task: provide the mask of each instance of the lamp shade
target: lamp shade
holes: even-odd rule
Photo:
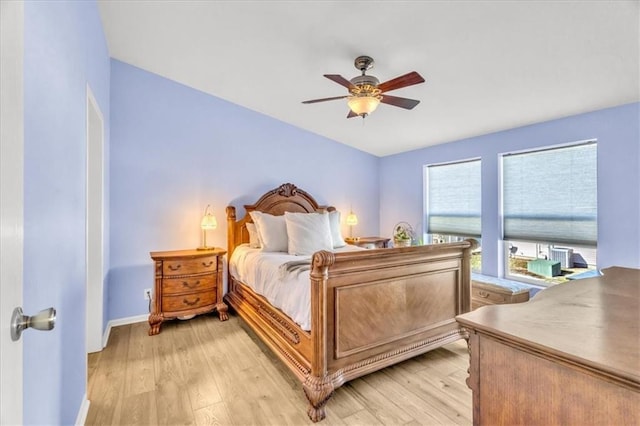
[[[217,228],[217,221],[215,217],[212,213],[208,212],[203,216],[203,217],[201,221],[201,228],[204,230],[213,230]]]
[[[358,219],[356,215],[352,212],[350,212],[350,213],[346,218],[346,224],[349,226],[353,226],[358,224]]]
[[[358,115],[367,115],[373,112],[377,108],[380,103],[380,96],[352,96],[347,101],[348,105],[352,112]]]
[[[198,250],[210,250],[214,248],[209,246],[208,247],[206,239],[207,235],[207,231],[211,230],[215,230],[217,227],[217,221],[214,215],[209,211],[211,205],[207,205],[204,215],[201,220],[200,224],[202,231],[202,246],[198,247]]]

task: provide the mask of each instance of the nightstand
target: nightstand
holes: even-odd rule
[[[512,285],[510,286],[506,284],[502,285],[480,281],[472,279],[472,309],[487,305],[520,303],[528,301],[530,297],[529,289],[519,287]]]
[[[367,248],[387,248],[390,238],[376,237],[360,237],[356,238],[345,238],[345,242],[349,244]]]
[[[187,318],[197,315],[217,310],[220,320],[224,321],[228,319],[228,308],[222,299],[222,258],[227,252],[221,249],[211,250],[186,250],[155,252],[150,253],[151,257],[155,262],[155,281],[151,312],[148,319],[150,326],[149,335],[159,334],[162,321],[177,318]]]

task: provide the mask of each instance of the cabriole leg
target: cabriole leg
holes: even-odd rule
[[[302,385],[306,396],[310,404],[308,411],[309,418],[314,422],[317,422],[324,419],[326,415],[325,410],[325,405],[332,395],[334,391],[334,387],[332,382],[326,378],[325,379],[312,376],[309,376]]]

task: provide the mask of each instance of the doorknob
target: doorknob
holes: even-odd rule
[[[34,328],[34,329],[47,331],[53,329],[55,325],[56,311],[53,307],[43,310],[33,316],[29,316],[23,315],[22,307],[16,307],[13,312],[11,323],[11,337],[14,342],[20,339],[22,331],[28,328]]]

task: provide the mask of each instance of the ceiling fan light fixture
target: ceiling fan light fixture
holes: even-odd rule
[[[360,116],[364,116],[369,114],[373,112],[379,105],[381,100],[381,96],[368,96],[350,96],[347,101],[348,105],[352,112]]]
[[[410,72],[382,83],[374,76],[366,74],[366,70],[372,69],[374,61],[370,56],[358,56],[354,63],[355,67],[361,71],[361,75],[348,80],[339,74],[323,74],[326,78],[348,89],[349,94],[345,96],[337,96],[303,101],[302,104],[310,104],[347,98],[347,103],[350,110],[347,118],[359,116],[364,118],[371,113],[382,103],[409,110],[414,108],[421,101],[389,95],[386,92],[426,82],[424,78],[415,71]]]

